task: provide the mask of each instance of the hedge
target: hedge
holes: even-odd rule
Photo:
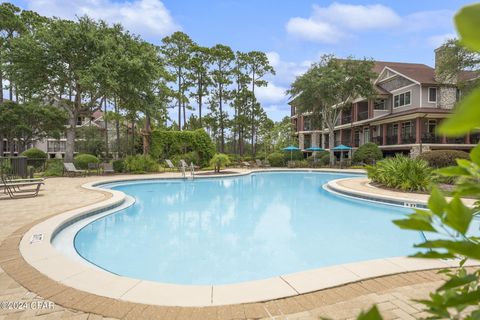
[[[99,163],[99,159],[95,156],[90,154],[78,154],[74,159],[74,164],[77,169],[85,170],[88,169],[88,164],[91,163]]]
[[[32,148],[23,152],[21,155],[26,157],[29,159],[28,164],[32,166],[36,169],[42,168],[44,165],[47,158],[48,157],[46,153],[36,148]]]
[[[157,162],[150,156],[138,155],[131,156],[127,156],[124,160],[124,167],[126,172],[137,173],[154,172],[158,172],[159,166]]]
[[[469,155],[467,152],[454,150],[434,150],[432,151],[425,152],[418,156],[418,158],[427,161],[430,166],[434,168],[440,168],[450,166],[456,166],[456,159],[469,159]]]
[[[275,152],[268,155],[267,159],[272,167],[281,167],[285,166],[285,161],[284,154],[279,152]]]
[[[382,159],[383,157],[382,151],[380,149],[375,143],[366,143],[361,146],[354,152],[352,160],[353,160],[353,163],[361,164],[373,164],[377,161]]]
[[[176,131],[154,130],[151,136],[151,148],[150,152],[151,156],[157,159],[168,159],[172,158],[176,155],[182,155],[189,152],[197,152],[199,159],[198,165],[202,166],[208,166],[210,160],[215,153],[215,146],[208,134],[203,129],[199,129],[194,131]]]

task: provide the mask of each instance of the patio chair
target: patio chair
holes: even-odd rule
[[[91,170],[97,171],[96,172],[96,174],[99,175],[100,171],[100,167],[98,163],[88,163],[88,174],[90,174]]]
[[[7,181],[2,176],[0,186],[4,188],[5,193],[8,194],[10,198],[15,199],[21,198],[36,197],[40,191],[40,187],[45,183],[41,181]],[[28,187],[33,186],[34,188],[27,189],[23,189],[23,187]]]
[[[256,162],[256,166],[260,168],[263,167],[264,167],[264,166],[261,160],[257,159],[254,161]]]
[[[171,160],[167,159],[165,161],[168,167],[171,171],[175,171],[173,170],[177,169],[173,164]]]
[[[113,168],[113,164],[109,163],[102,163],[101,166],[103,174],[114,174],[115,172]]]
[[[65,175],[73,177],[75,176],[78,175],[76,174],[85,176],[87,172],[86,170],[80,170],[76,169],[73,163],[64,163],[64,173]]]
[[[185,160],[181,159],[180,162],[180,167],[189,168],[192,166],[190,165],[188,165]],[[200,166],[193,165],[194,169],[198,169],[199,167]]]
[[[11,183],[28,182],[42,182],[46,179],[42,178],[25,178],[19,179],[15,176],[11,174],[4,174],[4,175],[0,177],[3,180],[7,183]],[[20,188],[15,186],[13,186],[13,189],[17,191],[20,191]],[[7,190],[5,189],[4,188],[4,193],[7,194]]]
[[[248,168],[252,166],[251,165],[249,162],[245,161],[243,161],[242,163],[241,161],[241,166],[244,167]]]

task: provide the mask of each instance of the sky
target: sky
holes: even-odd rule
[[[286,91],[296,76],[301,74],[323,54],[334,54],[339,57],[372,58],[376,60],[423,63],[434,66],[434,49],[447,39],[455,36],[453,17],[457,9],[473,1],[449,0],[424,0],[380,1],[346,0],[332,1],[316,0],[173,0],[13,0],[11,2],[24,9],[34,10],[43,15],[74,19],[78,16],[87,15],[113,23],[120,22],[130,31],[155,44],[160,44],[163,37],[179,30],[185,32],[197,43],[204,46],[212,46],[219,43],[231,46],[234,51],[246,51],[257,50],[265,52],[276,71],[276,75],[268,77],[269,86],[257,90],[257,97],[272,120],[279,120],[290,113]]]

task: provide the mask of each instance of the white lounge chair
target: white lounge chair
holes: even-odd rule
[[[86,170],[80,170],[76,169],[73,163],[64,163],[64,174],[66,174],[68,176],[76,176],[77,174],[79,175],[83,175],[85,176],[87,172]]]

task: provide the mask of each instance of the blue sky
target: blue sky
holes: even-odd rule
[[[258,50],[267,52],[272,65],[277,69],[277,75],[269,78],[269,87],[259,90],[259,99],[271,118],[278,120],[289,113],[285,91],[297,75],[305,71],[311,62],[316,61],[322,54],[331,53],[341,57],[352,55],[356,57],[369,57],[380,60],[424,63],[433,66],[433,50],[446,39],[455,35],[452,18],[457,9],[473,1],[444,0],[363,1],[357,0],[327,1],[292,0],[288,1],[262,0],[119,0],[16,0],[11,2],[25,9],[32,9],[44,15],[70,18],[85,14],[112,22],[121,22],[126,28],[152,42],[159,44],[162,37],[178,30],[184,31],[199,44],[206,46],[222,43],[241,51]]]

